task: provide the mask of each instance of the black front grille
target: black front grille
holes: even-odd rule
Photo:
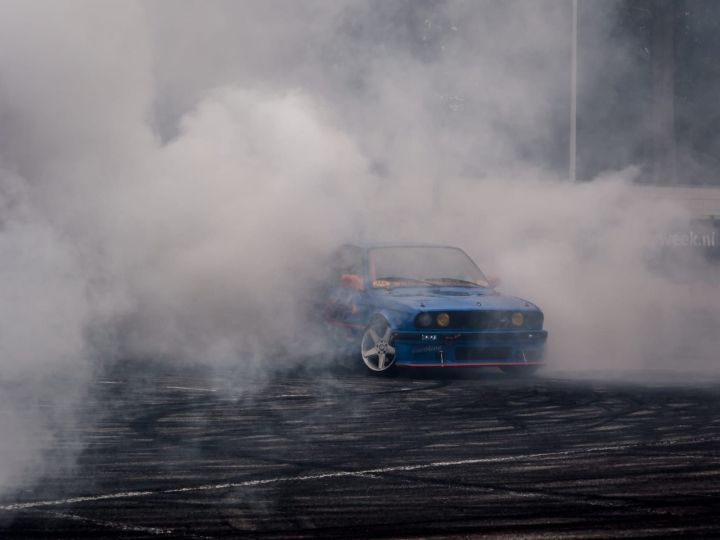
[[[517,326],[512,323],[512,317],[513,311],[469,311],[467,312],[456,312],[451,315],[451,325],[460,327],[484,330],[499,330],[525,328],[528,329],[537,329],[542,328],[543,318],[542,313],[538,312],[522,312],[525,320],[521,326]]]
[[[496,360],[501,361],[510,359],[512,351],[512,349],[508,347],[458,347],[455,353],[455,361],[491,361]]]
[[[475,310],[471,311],[454,311],[448,312],[450,316],[450,323],[448,328],[483,330],[516,330],[520,329],[535,330],[542,329],[544,317],[542,313],[538,311],[520,311],[523,315],[524,321],[521,326],[514,325],[512,321],[512,314],[517,311],[487,310]],[[436,318],[437,313],[431,312],[433,324],[428,328],[436,329],[441,327],[437,326]]]

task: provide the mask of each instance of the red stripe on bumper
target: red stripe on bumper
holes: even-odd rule
[[[545,365],[545,362],[510,363],[508,362],[494,362],[490,363],[484,362],[478,362],[460,363],[456,362],[436,363],[407,363],[397,362],[398,367],[411,367],[415,368],[426,367],[491,367],[514,366],[540,366]]]

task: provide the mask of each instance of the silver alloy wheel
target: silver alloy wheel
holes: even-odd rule
[[[378,321],[371,324],[364,333],[361,342],[361,352],[364,363],[370,370],[379,372],[388,370],[395,362],[395,347],[391,344],[392,336],[392,332],[390,327],[386,321]]]

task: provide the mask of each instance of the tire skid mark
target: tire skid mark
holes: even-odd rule
[[[560,458],[564,457],[607,452],[621,452],[625,450],[678,446],[691,444],[718,443],[720,438],[715,437],[671,440],[593,447],[560,451],[484,458],[477,458],[375,468],[352,471],[342,471],[292,476],[283,476],[261,479],[183,487],[163,490],[128,491],[99,495],[1,505],[0,511],[13,511],[116,499],[126,499],[197,492],[204,492],[282,483],[292,483],[351,477],[368,477],[398,472],[409,472],[439,468],[496,463],[501,463]]]
[[[35,510],[31,511],[45,517],[67,520],[84,523],[110,529],[121,532],[142,533],[157,536],[166,536],[191,538],[201,540],[211,540],[213,537],[201,536],[184,532],[176,529],[140,526],[115,521],[101,520],[84,516],[62,512]]]
[[[500,493],[523,499],[530,498],[547,499],[574,504],[583,504],[611,508],[632,509],[651,514],[670,516],[683,514],[679,512],[649,507],[643,500],[630,497],[595,495],[570,492],[566,493],[560,493],[554,490],[523,487],[524,488],[510,488],[495,484],[479,484],[439,478],[416,477],[399,474],[388,473],[381,475],[385,480],[390,478],[412,484],[438,485],[488,493]]]

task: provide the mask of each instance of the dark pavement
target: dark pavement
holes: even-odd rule
[[[550,374],[524,380],[510,379],[496,371],[408,372],[393,378],[371,377],[359,371],[340,368],[280,373],[264,381],[216,371],[211,375],[196,368],[164,369],[136,362],[110,370],[94,382],[87,404],[86,422],[58,435],[56,451],[73,444],[84,447],[76,466],[0,502],[0,538],[149,538],[158,536],[199,538],[424,537],[582,538],[607,537],[720,537],[720,382],[618,382],[590,374],[573,378]]]

